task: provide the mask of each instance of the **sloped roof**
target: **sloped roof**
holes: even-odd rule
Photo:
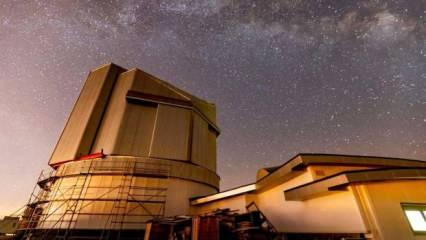
[[[399,180],[406,180],[421,179],[426,180],[426,168],[393,168],[389,169],[358,170],[354,171],[346,171],[315,181],[305,184],[283,191],[287,200],[304,200],[329,191],[338,190],[350,184],[356,183],[380,181]]]
[[[286,181],[294,177],[301,172],[301,170],[310,165],[335,165],[358,166],[372,166],[379,169],[367,170],[358,170],[342,172],[332,176],[323,178],[319,180],[302,185],[299,187],[307,186],[323,181],[327,184],[335,186],[357,181],[376,181],[394,179],[400,179],[407,177],[411,179],[422,177],[426,177],[426,161],[409,159],[383,157],[369,156],[345,155],[326,154],[300,153],[282,165],[260,169],[257,174],[257,178],[254,184],[245,185],[218,193],[194,198],[191,199],[191,204],[194,205],[202,204],[263,189],[271,187]],[[297,198],[299,193],[292,193],[292,197]],[[323,191],[328,188],[322,188]]]
[[[256,176],[256,179],[260,179],[268,175],[273,172],[279,168],[280,168],[281,164],[280,166],[278,166],[263,168],[259,169]]]
[[[216,122],[216,108],[215,104],[208,102],[174,86],[173,85],[137,68],[135,68],[127,71],[134,71],[136,75],[136,79],[127,97],[129,98],[136,97],[159,102],[164,101],[172,102],[176,105],[183,105],[193,107],[203,117],[219,132],[220,132]]]
[[[295,170],[299,168],[303,168],[309,165],[339,165],[366,166],[389,167],[426,167],[426,161],[420,160],[386,157],[371,156],[351,155],[333,154],[311,153],[299,153],[288,161],[282,165],[268,168],[262,168],[262,170],[269,174],[264,175],[257,179],[258,182],[263,179],[288,166],[291,167],[287,170]]]

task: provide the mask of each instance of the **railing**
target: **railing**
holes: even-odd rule
[[[77,162],[73,162],[73,164],[65,164],[59,167],[57,171],[57,176],[61,176],[86,173],[97,174],[107,173],[108,174],[138,174],[150,176],[160,176],[168,177],[170,170],[171,165],[163,163],[158,163],[140,160],[136,161],[132,159],[130,160],[120,160],[116,159],[112,160],[104,160],[85,161]]]

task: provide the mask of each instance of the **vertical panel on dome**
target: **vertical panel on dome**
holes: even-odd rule
[[[81,155],[85,155],[89,153],[92,146],[104,112],[106,107],[112,90],[117,77],[124,69],[112,64],[108,64],[95,70],[90,73],[84,85],[76,103],[71,113],[64,129],[51,156],[49,162],[50,166],[63,161],[75,159]]]
[[[216,141],[217,135],[216,130],[215,130],[209,126],[208,128],[207,141],[207,167],[211,170],[215,172],[217,167],[216,164],[217,152]]]
[[[92,151],[97,152],[101,151],[103,149],[106,154],[118,154],[115,152],[117,145],[121,144],[118,140],[118,136],[120,132],[122,127],[122,123],[124,116],[127,104],[126,97],[125,97],[128,90],[132,84],[135,78],[135,71],[130,70],[121,74],[118,78],[117,82],[114,87],[111,97],[111,99],[106,110],[94,145]]]
[[[206,121],[197,114],[193,114],[193,131],[191,161],[195,164],[205,167],[213,171],[216,171],[216,135],[215,130],[211,129]]]
[[[115,149],[115,154],[125,155],[140,156],[148,156],[152,138],[157,109],[157,105],[147,105],[135,104],[127,103],[125,113],[122,122]]]
[[[180,160],[189,160],[189,144],[191,129],[190,130],[191,115],[191,111],[183,108],[159,104],[155,123],[154,132],[149,155],[150,157]]]

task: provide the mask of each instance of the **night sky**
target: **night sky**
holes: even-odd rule
[[[50,1],[0,0],[0,184],[0,216],[11,212],[25,204],[41,170],[47,168],[47,161],[90,69],[110,61],[129,68],[137,67],[217,105],[218,123],[222,130],[218,143],[218,171],[222,178],[220,186],[224,189],[253,181],[258,168],[281,164],[299,152],[334,153],[426,159],[426,4],[424,0],[367,1],[359,0],[318,1],[308,0],[230,0],[74,1],[54,0]]]

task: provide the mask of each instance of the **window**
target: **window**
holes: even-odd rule
[[[402,204],[402,207],[410,225],[412,229],[415,233],[426,233],[426,204]]]

